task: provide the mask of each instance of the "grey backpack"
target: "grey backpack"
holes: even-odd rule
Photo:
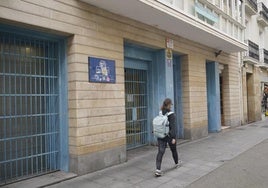
[[[162,111],[160,111],[158,116],[156,116],[153,120],[153,131],[154,135],[158,138],[163,138],[167,136],[169,132],[169,125],[168,116],[174,112],[169,112],[164,115],[163,116]]]

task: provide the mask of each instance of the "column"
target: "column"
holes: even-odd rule
[[[182,73],[182,78],[183,114],[184,136],[187,139],[196,139],[204,137],[208,135],[208,127],[207,104],[206,79],[206,68],[205,64],[206,62],[206,58],[199,54],[190,54],[181,57]]]

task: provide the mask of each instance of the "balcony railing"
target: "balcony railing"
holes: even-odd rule
[[[264,63],[268,64],[268,50],[265,50],[264,48]]]
[[[261,50],[260,48],[260,62],[263,63],[268,64],[268,50],[262,48]]]
[[[257,0],[246,0],[246,1],[251,7],[251,8],[257,12]]]
[[[247,41],[248,45],[248,50],[245,55],[249,57],[253,58],[259,61],[259,46],[253,42],[249,40]]]
[[[262,3],[260,3],[258,4],[259,8],[259,12],[260,16],[262,16],[266,21],[267,23],[268,21],[268,8]]]

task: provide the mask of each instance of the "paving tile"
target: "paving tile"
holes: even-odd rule
[[[133,184],[137,184],[145,180],[143,179],[145,178],[140,177],[136,175],[135,176],[133,175],[131,176],[130,176],[122,181],[126,181],[125,182],[135,185]]]

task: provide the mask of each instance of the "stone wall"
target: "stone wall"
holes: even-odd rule
[[[206,60],[217,61],[227,66],[225,77],[224,103],[225,121],[229,125],[237,126],[240,121],[239,113],[238,60],[237,54],[229,54],[223,53],[216,58],[214,53],[216,50],[158,29],[95,7],[75,0],[1,0],[0,5],[0,17],[2,23],[14,25],[25,28],[65,36],[67,40],[68,84],[69,132],[70,171],[81,174],[93,171],[112,165],[126,161],[125,105],[124,92],[124,41],[130,42],[158,49],[164,49],[166,36],[174,40],[174,52],[182,54],[183,80],[183,100],[184,116],[185,138],[195,139],[207,136],[207,123]],[[88,83],[88,56],[90,56],[116,60],[116,84],[110,84]]]

